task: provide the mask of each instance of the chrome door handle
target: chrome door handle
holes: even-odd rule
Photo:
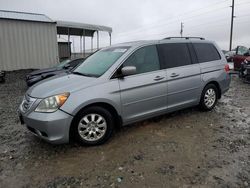
[[[153,79],[156,81],[158,81],[164,79],[166,77],[157,76]]]
[[[171,75],[172,78],[180,76],[178,75],[180,74],[173,73]]]

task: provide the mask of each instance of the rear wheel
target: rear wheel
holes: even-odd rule
[[[200,102],[200,106],[201,110],[205,111],[209,111],[213,109],[215,106],[218,100],[218,88],[213,84],[208,84],[204,89],[202,93],[201,99]]]
[[[113,131],[114,127],[114,121],[112,116],[110,112],[102,107],[94,106],[86,109],[79,113],[76,118],[73,124],[73,129],[74,135],[78,142],[83,145],[98,145],[103,143],[109,139]]]

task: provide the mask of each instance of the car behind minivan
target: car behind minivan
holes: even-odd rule
[[[215,106],[219,98],[229,89],[230,81],[229,68],[226,60],[222,52],[215,43],[202,39],[183,38],[179,39],[171,38],[154,41],[143,41],[120,44],[105,48],[97,52],[88,58],[79,66],[70,73],[50,78],[30,88],[26,93],[19,109],[19,113],[21,122],[26,124],[27,128],[35,135],[49,142],[59,144],[66,143],[75,138],[80,144],[87,145],[95,145],[104,143],[111,135],[115,127],[129,124],[163,114],[189,107],[198,105],[204,111],[212,110]]]

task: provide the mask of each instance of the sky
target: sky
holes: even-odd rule
[[[222,49],[228,50],[229,46],[231,14],[231,0],[174,0],[176,1],[165,0],[87,0],[0,0],[0,9],[27,12],[40,13],[45,14],[53,20],[61,20],[108,26],[113,28],[112,39],[112,44],[138,40],[150,40],[161,39],[172,36],[180,36],[180,27],[182,21],[184,23],[183,36],[196,36],[203,37],[207,39],[215,41]],[[233,48],[239,45],[250,47],[250,0],[235,0],[235,13],[233,39]],[[103,31],[100,35],[100,46],[103,47],[109,45],[109,35]],[[75,52],[79,51],[79,37],[72,37],[73,46],[72,47]],[[90,48],[90,38],[86,38],[86,48]],[[96,46],[96,36],[94,42]],[[66,39],[66,36],[61,36]]]

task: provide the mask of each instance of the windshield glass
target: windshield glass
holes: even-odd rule
[[[93,76],[98,77],[105,73],[123,54],[127,51],[129,47],[111,47],[113,48],[104,49],[97,52],[92,55],[85,60],[84,63],[83,63],[72,72],[74,73],[79,73],[83,75],[89,76]]]
[[[63,67],[68,63],[71,61],[68,59],[66,60],[65,60],[55,66],[56,67],[62,68]]]
[[[249,52],[249,49],[246,47],[242,46],[238,46],[237,49],[237,55],[244,55]]]

